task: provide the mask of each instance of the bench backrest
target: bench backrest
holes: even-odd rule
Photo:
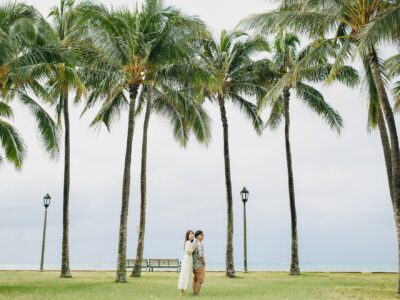
[[[135,263],[136,259],[127,259],[126,262],[126,267],[133,267]],[[148,260],[146,259],[142,259],[142,267],[147,267],[148,265]]]
[[[149,266],[152,267],[172,267],[172,268],[180,266],[180,264],[179,259],[149,259]]]

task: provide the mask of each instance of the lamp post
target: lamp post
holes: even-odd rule
[[[244,187],[241,192],[240,192],[243,204],[244,210],[243,209],[244,223],[244,273],[246,273],[248,272],[247,265],[247,235],[246,209],[246,202],[248,201],[249,191]]]
[[[47,208],[48,208],[50,204],[51,198],[49,194],[46,194],[43,198],[43,203],[45,208],[44,227],[43,231],[42,248],[41,255],[40,270],[42,273],[43,269],[44,259],[45,241],[46,233],[47,215]]]

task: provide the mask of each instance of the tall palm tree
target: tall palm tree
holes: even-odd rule
[[[130,182],[132,151],[136,104],[140,90],[147,86],[151,86],[156,73],[168,66],[170,58],[176,58],[179,51],[176,41],[181,33],[187,35],[186,31],[192,26],[203,26],[201,22],[196,18],[184,16],[181,12],[171,7],[165,7],[162,0],[146,0],[139,9],[138,5],[133,12],[126,9],[118,10],[110,10],[104,6],[86,2],[82,3],[80,10],[93,29],[89,33],[88,38],[92,46],[82,47],[80,55],[86,66],[92,68],[91,72],[86,75],[87,82],[93,89],[88,97],[87,108],[91,107],[98,99],[104,99],[102,106],[93,123],[103,122],[109,128],[119,115],[122,109],[128,106],[129,113],[122,192],[122,200],[120,220],[116,282],[126,282],[126,243],[128,210],[130,191]],[[128,99],[125,93],[130,94]]]
[[[71,136],[69,109],[70,97],[70,91],[75,90],[75,102],[79,101],[80,97],[87,91],[81,78],[81,74],[78,69],[78,61],[73,49],[78,40],[78,15],[76,9],[74,0],[60,0],[59,6],[53,7],[49,15],[52,22],[51,24],[42,24],[47,35],[47,43],[57,48],[59,52],[59,60],[45,65],[46,89],[52,100],[52,104],[56,107],[58,122],[64,121],[64,171],[63,194],[63,226],[61,269],[60,278],[71,278],[69,254],[69,218],[70,184],[70,159],[71,155],[70,134]]]
[[[231,278],[235,277],[234,259],[233,250],[233,205],[230,161],[229,140],[228,120],[226,110],[226,103],[229,101],[239,106],[244,113],[252,120],[254,128],[259,132],[262,124],[256,106],[245,98],[255,96],[260,96],[264,91],[264,87],[258,83],[253,73],[256,69],[257,61],[252,60],[254,55],[265,53],[269,48],[265,40],[259,37],[251,38],[244,33],[236,31],[230,32],[222,31],[219,40],[209,39],[203,42],[202,48],[199,54],[199,64],[211,74],[203,84],[204,95],[211,101],[217,103],[219,107],[223,133],[225,176],[227,207],[227,234],[226,257],[226,276]]]
[[[400,35],[400,22],[399,18],[400,10],[400,1],[396,0],[390,0],[388,1],[377,1],[377,3],[371,3],[365,8],[371,11],[364,13],[368,17],[361,31],[357,31],[357,49],[363,61],[370,93],[370,103],[375,98],[375,105],[377,113],[378,126],[380,132],[386,167],[389,186],[397,232],[398,246],[398,262],[399,274],[397,288],[397,293],[400,294],[400,184],[400,156],[398,148],[398,140],[393,112],[397,112],[399,101],[399,82],[396,82],[393,91],[394,104],[393,109],[390,105],[386,89],[385,82],[398,76],[399,72],[399,54],[388,59],[385,66],[379,57],[377,47],[383,43],[390,44],[399,45]]]
[[[16,168],[20,168],[24,159],[25,148],[22,140],[16,130],[6,119],[13,117],[12,108],[9,104],[13,101],[17,101],[30,111],[34,117],[37,124],[40,138],[47,152],[54,158],[58,157],[59,149],[59,133],[56,124],[44,108],[35,99],[31,97],[32,93],[38,94],[42,89],[40,82],[41,75],[34,71],[36,67],[44,62],[56,59],[56,55],[52,49],[43,44],[43,40],[37,29],[35,20],[40,15],[32,7],[22,4],[12,3],[8,3],[0,6],[0,111],[1,118],[0,122],[0,139],[4,150],[5,158],[12,163]]]
[[[138,241],[137,247],[135,264],[131,274],[132,277],[140,277],[142,267],[141,263],[143,259],[144,243],[146,221],[147,187],[147,160],[148,144],[147,142],[149,123],[152,113],[156,113],[160,116],[169,119],[173,129],[175,138],[182,146],[186,146],[189,138],[190,132],[194,133],[198,141],[202,143],[207,143],[210,135],[209,126],[209,118],[199,103],[193,100],[194,95],[192,90],[185,86],[181,89],[171,88],[165,84],[160,84],[160,79],[157,79],[158,86],[145,87],[141,94],[142,102],[146,105],[143,129],[141,163],[141,168],[140,187],[141,191],[140,214]],[[193,79],[193,76],[187,76],[186,79]],[[185,74],[184,69],[179,76]]]
[[[138,111],[140,111],[142,106],[146,106],[143,128],[141,166],[140,188],[141,192],[140,211],[139,230],[135,264],[130,277],[141,277],[146,221],[147,189],[147,157],[148,145],[147,141],[149,122],[153,111],[162,117],[169,119],[172,126],[175,138],[184,148],[187,144],[190,133],[193,133],[198,141],[202,143],[207,143],[210,135],[209,124],[209,118],[203,109],[201,101],[196,101],[200,96],[200,92],[198,88],[194,83],[204,77],[201,69],[192,62],[191,58],[194,54],[194,45],[201,37],[203,38],[209,35],[204,26],[196,20],[194,24],[190,20],[186,20],[184,24],[176,24],[180,27],[172,30],[164,27],[164,31],[169,30],[172,36],[168,38],[174,45],[178,45],[177,51],[169,52],[168,62],[164,66],[160,66],[156,73],[149,73],[147,80],[152,82],[151,86],[148,85],[144,86],[139,98],[139,106]],[[175,34],[177,30],[181,31],[179,35]]]
[[[269,90],[265,96],[259,100],[258,106],[263,109],[267,104],[271,106],[271,112],[268,120],[266,126],[277,130],[283,118],[285,125],[285,140],[288,181],[289,198],[291,221],[291,258],[290,275],[300,275],[298,248],[297,219],[291,146],[290,141],[290,110],[291,90],[296,91],[297,97],[315,113],[323,118],[328,124],[333,129],[339,133],[342,127],[343,122],[338,112],[333,109],[324,99],[323,95],[317,90],[305,82],[316,82],[325,80],[327,75],[332,67],[328,62],[327,54],[319,57],[314,57],[314,61],[307,66],[302,66],[300,70],[297,70],[299,74],[295,80],[288,80],[296,69],[298,63],[306,53],[310,51],[310,45],[299,51],[300,41],[296,35],[289,33],[281,32],[275,37],[271,72],[275,77],[269,85]],[[349,67],[343,67],[338,73],[338,79],[349,85],[355,85],[358,81],[357,73]]]
[[[364,62],[365,73],[370,75],[368,82],[373,84],[368,90],[376,92],[375,101],[369,103],[376,105],[369,108],[369,120],[371,120],[371,112],[375,114],[372,119],[376,121],[379,129],[384,156],[397,233],[399,271],[400,271],[400,153],[398,136],[393,111],[385,87],[385,76],[377,48],[381,42],[388,42],[398,39],[400,24],[398,14],[400,8],[398,0],[353,0],[349,1],[327,0],[322,1],[308,0],[303,1],[297,0],[280,0],[279,8],[275,11],[254,15],[250,17],[244,22],[248,27],[257,28],[263,31],[273,31],[279,29],[285,29],[307,34],[311,39],[317,39],[318,46],[315,51],[320,52],[326,51],[326,47],[336,44],[339,48],[333,67],[327,81],[332,81],[335,77],[338,68],[347,61],[357,56]],[[400,293],[400,276],[399,272],[397,293]]]

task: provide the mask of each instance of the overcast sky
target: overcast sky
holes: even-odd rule
[[[342,115],[345,121],[345,128],[340,137],[296,99],[292,100],[292,148],[297,208],[300,257],[300,263],[327,264],[396,265],[396,239],[382,152],[378,132],[366,133],[367,100],[361,89],[351,90],[339,85],[322,88],[324,96]],[[206,235],[206,257],[209,262],[224,263],[226,228],[226,205],[224,175],[222,133],[218,109],[212,103],[205,105],[212,118],[212,140],[207,148],[193,141],[184,150],[175,142],[168,122],[154,115],[150,121],[148,159],[148,206],[145,257],[181,257],[184,233],[188,229],[202,229]],[[70,255],[72,268],[80,263],[116,262],[122,178],[127,122],[126,112],[110,133],[103,128],[98,132],[88,128],[94,111],[79,119],[81,106],[71,110],[72,134],[70,220]],[[283,128],[275,132],[265,131],[261,137],[256,135],[249,121],[244,118],[237,107],[229,105],[227,109],[229,121],[235,226],[234,233],[235,258],[239,267],[242,261],[242,206],[239,193],[244,185],[250,192],[248,207],[248,254],[250,263],[286,263],[290,261],[290,219]],[[28,156],[20,173],[7,164],[0,166],[0,264],[39,263],[44,210],[41,199],[48,192],[52,197],[48,218],[46,263],[59,263],[61,251],[63,162],[49,160],[38,143],[32,117],[21,107],[16,108],[15,122],[29,148]],[[238,21],[250,14],[273,9],[271,2],[258,0],[237,1],[225,0],[168,0],[168,4],[179,7],[188,14],[198,15],[205,20],[214,33],[233,28]],[[141,116],[136,123],[132,171],[132,190],[129,214],[128,257],[135,257],[139,208],[139,185],[141,134],[143,120]],[[45,14],[59,2],[46,0],[29,0]],[[125,5],[133,7],[133,3],[125,0],[105,1],[116,6]]]

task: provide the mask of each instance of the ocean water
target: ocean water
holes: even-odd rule
[[[396,263],[390,264],[369,265],[329,264],[320,264],[304,263],[300,265],[301,271],[330,272],[396,272],[397,268]],[[89,263],[71,263],[71,270],[94,270],[101,271],[99,270],[110,271],[115,270],[116,266],[116,263],[108,262],[93,262]],[[275,264],[261,263],[253,263],[248,265],[248,271],[289,271],[289,263],[279,263]],[[34,264],[32,263],[28,264],[16,263],[0,263],[0,270],[39,270],[39,263]],[[207,263],[206,269],[209,271],[224,271],[226,266],[222,263]],[[60,263],[45,263],[44,268],[47,270],[60,270]],[[243,264],[236,264],[235,268],[238,272],[243,270]]]

